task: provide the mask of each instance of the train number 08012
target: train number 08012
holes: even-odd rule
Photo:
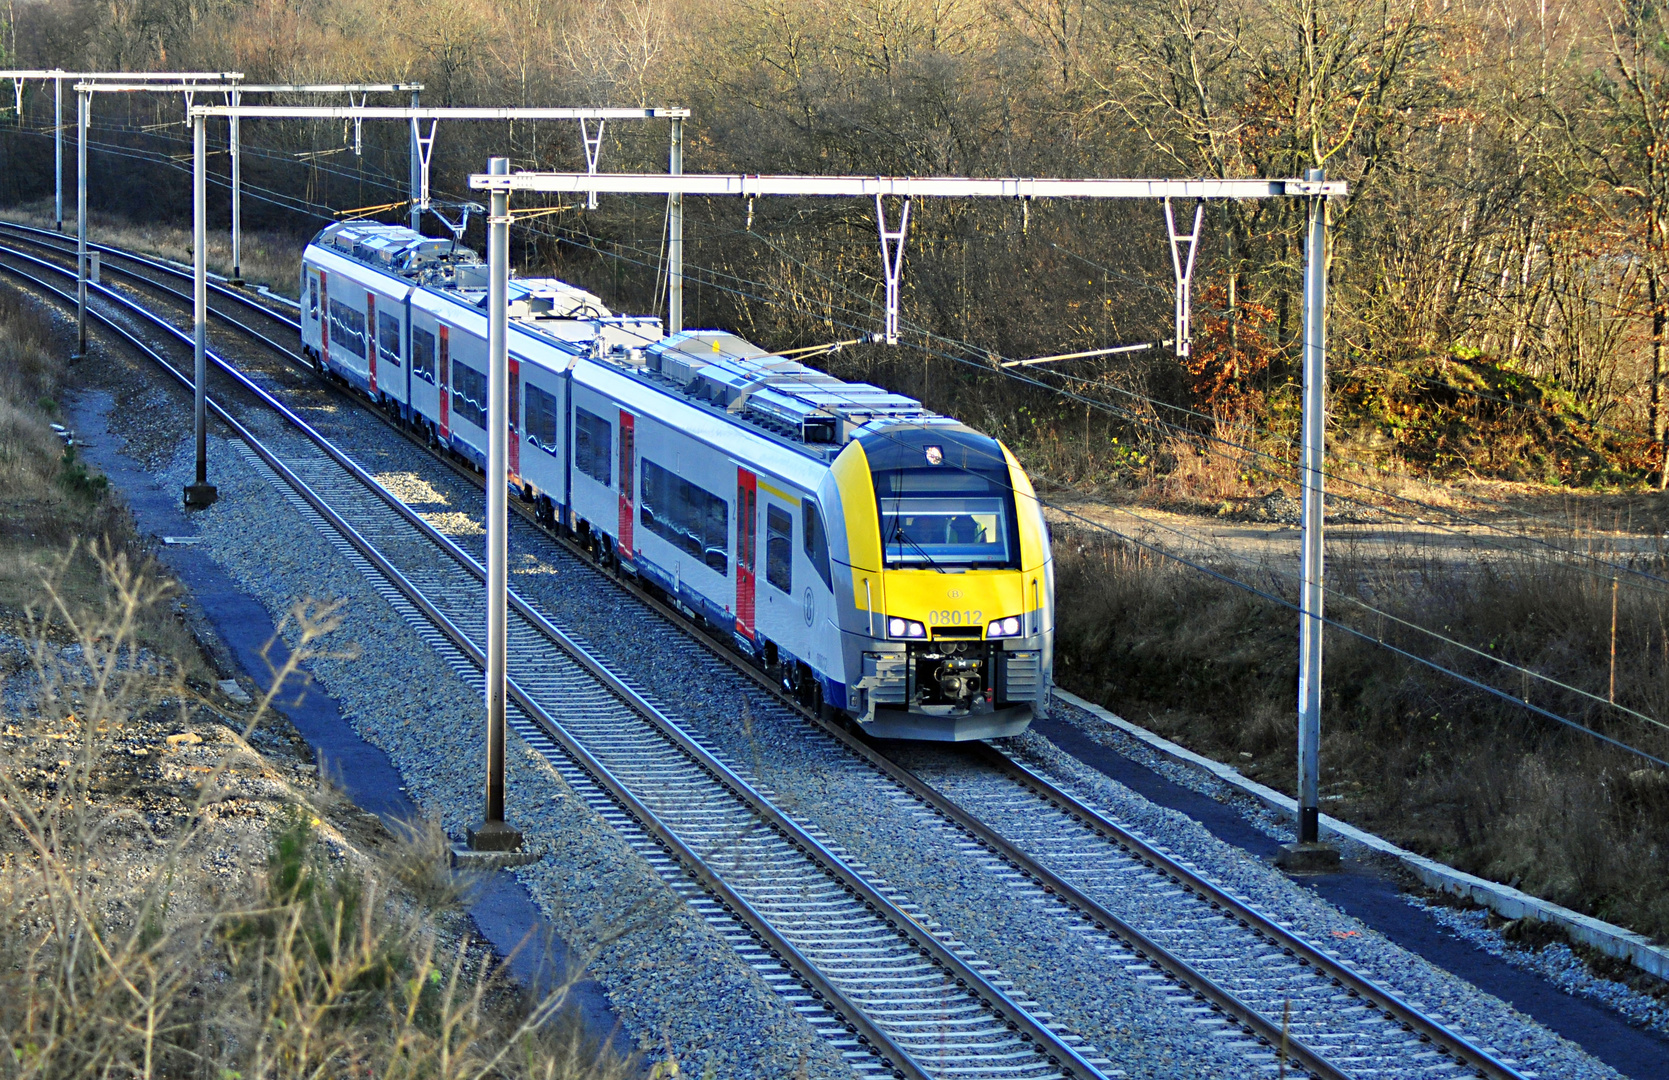
[[[980,626],[983,622],[983,613],[980,609],[966,610],[958,610],[951,609],[930,611],[928,621],[930,625],[939,626]]]

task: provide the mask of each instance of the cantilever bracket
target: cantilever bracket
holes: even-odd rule
[[[430,166],[438,119],[430,120],[427,136],[423,134],[418,117],[411,118],[411,128],[413,143],[418,151],[420,166],[420,182],[418,204],[418,211],[426,211],[430,209]]]
[[[353,122],[353,152],[355,156],[362,156],[362,125],[363,121],[361,117],[355,116]],[[368,92],[360,93],[357,103],[354,99],[354,93],[350,90],[348,94],[350,106],[363,108],[367,104],[368,98]]]
[[[438,208],[431,206],[428,211],[453,233],[454,242],[461,242],[466,231],[472,213],[486,213],[485,208],[478,203],[467,202],[442,204],[454,206],[460,211],[460,217],[457,223],[453,223]]]
[[[593,175],[597,174],[597,166],[606,122],[600,118],[597,122],[597,128],[594,138],[590,133],[587,120],[582,116],[579,120],[588,174]],[[587,209],[596,209],[598,205],[598,195],[594,189],[588,192],[587,201]]]
[[[899,335],[899,290],[902,274],[911,201],[909,197],[905,197],[898,225],[895,230],[889,230],[882,195],[877,193],[875,200],[878,227],[886,290],[884,342],[889,345],[897,345]]]
[[[21,127],[22,117],[22,101],[24,92],[25,80],[21,78],[13,78],[16,116]]]
[[[1165,198],[1164,206],[1176,287],[1175,308],[1175,352],[1178,357],[1191,356],[1191,285],[1198,243],[1202,227],[1204,200],[1197,202],[1191,233],[1184,235],[1178,234],[1171,199]]]
[[[185,112],[184,120],[181,122],[188,128],[192,125],[191,115],[191,111],[195,95],[195,89],[189,85],[182,91],[184,100]]]

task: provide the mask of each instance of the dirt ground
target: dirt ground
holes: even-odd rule
[[[1456,492],[1453,507],[1366,509],[1344,500],[1328,501],[1325,540],[1328,557],[1365,565],[1379,559],[1390,567],[1417,570],[1435,563],[1451,567],[1517,555],[1570,557],[1587,564],[1613,563],[1630,570],[1660,573],[1669,557],[1669,496],[1659,492],[1579,493],[1523,485],[1491,484],[1487,493]],[[1187,511],[1139,500],[1117,501],[1086,496],[1070,490],[1039,488],[1050,525],[1112,531],[1137,542],[1218,569],[1238,567],[1284,577],[1298,575],[1302,535],[1299,499],[1280,491],[1211,513]]]

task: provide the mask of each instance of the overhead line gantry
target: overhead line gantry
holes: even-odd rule
[[[509,198],[513,192],[649,194],[711,196],[751,200],[757,197],[839,197],[873,199],[886,294],[883,339],[890,345],[899,341],[899,297],[911,202],[917,198],[991,198],[1020,200],[1024,206],[1037,199],[1147,199],[1163,201],[1178,295],[1175,306],[1177,355],[1188,356],[1188,298],[1205,200],[1299,198],[1308,201],[1302,300],[1303,380],[1303,525],[1298,702],[1299,844],[1289,855],[1295,860],[1337,858],[1337,851],[1319,846],[1319,751],[1323,609],[1323,469],[1325,397],[1326,201],[1349,194],[1345,181],[1328,181],[1320,168],[1290,179],[1083,179],[697,174],[680,175],[508,172],[504,159],[495,159],[489,172],[471,176],[471,189],[490,193],[489,238],[491,276],[489,383],[489,511],[494,491],[502,501],[508,482],[504,445],[508,406],[507,305]],[[504,581],[506,523],[488,512],[489,583]],[[495,730],[502,741],[503,663],[488,671],[489,740]],[[489,635],[504,641],[505,596],[489,588]],[[1192,230],[1178,231],[1172,201],[1196,199]],[[886,199],[903,200],[894,225],[888,218]],[[488,822],[495,805],[489,797]]]
[[[194,429],[196,449],[196,481],[183,492],[187,506],[205,506],[215,501],[216,489],[207,481],[205,376],[206,370],[206,120],[211,117],[223,117],[235,125],[240,119],[346,119],[358,124],[365,120],[402,120],[410,123],[413,142],[414,202],[414,228],[419,222],[415,215],[430,208],[430,160],[438,123],[442,120],[483,121],[579,120],[590,174],[594,176],[605,122],[612,120],[666,119],[672,123],[670,167],[681,170],[682,122],[691,114],[686,108],[544,107],[446,107],[345,105],[341,106],[268,105],[187,105],[193,136],[193,238],[195,387]],[[83,328],[87,261],[83,256],[79,276]],[[678,243],[676,255],[681,264],[681,215],[677,222]],[[462,235],[462,226],[446,222],[456,235]],[[279,87],[268,92],[294,90],[300,87]],[[598,123],[594,137],[587,123]],[[88,85],[88,94],[100,88]],[[427,120],[427,132],[419,125]]]
[[[79,133],[83,145],[90,125],[92,95],[96,92],[143,93],[169,92],[182,94],[185,107],[184,123],[189,124],[194,98],[201,93],[220,93],[236,107],[244,94],[346,94],[351,102],[357,97],[362,105],[371,93],[410,93],[413,107],[417,106],[423,83],[248,84],[238,81],[162,84],[158,82],[123,82],[113,81],[77,83],[78,100],[84,99],[84,108],[78,110]],[[241,146],[239,117],[233,116],[229,122],[228,149],[230,160],[232,282],[241,284]],[[420,211],[415,209],[418,174],[416,139],[412,143],[410,172],[414,204],[412,223],[416,227]],[[357,156],[361,150],[360,125],[355,121],[354,151]],[[80,180],[81,190],[85,189],[85,165],[83,161]]]
[[[2,69],[0,79],[10,79],[13,83],[16,105],[16,115],[21,125],[24,87],[31,80],[51,81],[54,85],[55,220],[57,231],[63,232],[62,104],[63,100],[62,89],[65,80],[73,80],[77,83],[100,83],[104,82],[145,83],[167,82],[185,84],[201,82],[238,83],[243,77],[240,72],[73,72],[60,69]]]

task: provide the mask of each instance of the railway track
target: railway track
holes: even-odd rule
[[[575,639],[514,598],[510,644],[516,729],[637,844],[667,848],[676,856],[677,889],[864,1072],[964,1076],[1100,1075],[1108,1060],[1073,1036],[1052,1031],[1034,1003],[1010,997],[965,950],[818,840],[815,828],[784,815],[737,771],[700,744]],[[1525,1076],[1518,1066],[1346,965],[1039,774],[989,746],[974,750],[975,776],[944,768],[935,783],[905,768],[842,728],[784,699],[887,784],[901,810],[950,823],[993,874],[1012,877],[1014,892],[1068,908],[1090,946],[1154,982],[1200,1023],[1267,1068],[1295,1067],[1315,1076]],[[479,647],[459,627],[480,625],[479,566],[315,435],[315,458],[285,480],[300,508],[315,516],[388,596],[467,677],[479,680]],[[222,287],[216,318],[302,364],[294,353],[219,308],[251,308],[293,334],[294,323],[266,306]],[[157,280],[190,274],[153,260],[103,248],[118,261],[106,264],[188,304],[190,297]],[[415,530],[444,555],[416,568],[380,563],[378,541],[394,550]],[[782,698],[776,681],[706,635],[696,634],[711,650]],[[0,224],[0,232],[61,253],[54,234]],[[746,873],[720,877],[703,856],[719,853]],[[821,926],[863,926],[833,943],[817,934]],[[629,581],[620,583],[667,616],[672,611]],[[851,979],[890,964],[869,989]],[[339,503],[352,513],[338,524],[324,510]],[[849,951],[858,932],[867,944]]]
[[[743,954],[768,982],[864,1076],[1051,1078],[1106,1076],[1111,1062],[1073,1035],[1053,1030],[1031,1002],[1010,994],[958,940],[935,933],[906,902],[890,895],[759,792],[575,639],[513,596],[509,644],[513,727],[586,795],[615,804],[604,812],[643,847],[672,854],[653,860]],[[221,366],[220,373],[285,421],[290,431],[262,440],[214,395],[213,410],[303,509],[462,676],[478,681],[482,665],[483,570],[475,560],[403,504],[274,397],[240,374]],[[95,317],[153,358],[182,386],[190,382],[158,349],[95,308]],[[101,297],[139,315],[138,305],[102,288]],[[7,272],[22,277],[17,261],[15,248],[3,254]],[[183,353],[186,335],[158,320]],[[66,296],[31,274],[33,285]],[[64,269],[36,259],[36,268]]]

